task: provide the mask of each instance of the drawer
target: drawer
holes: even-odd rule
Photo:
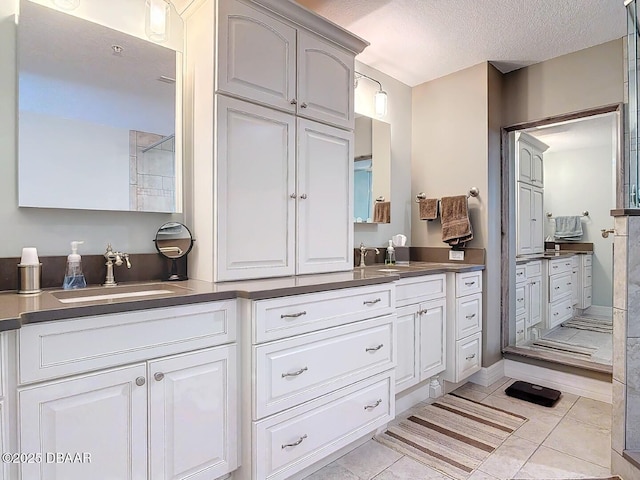
[[[394,300],[394,286],[392,282],[386,284],[335,290],[309,294],[289,296],[253,302],[253,343],[260,343],[323,329],[365,319],[392,313],[395,307]]]
[[[526,275],[527,279],[531,279],[529,278],[536,276],[540,276],[542,272],[542,262],[540,261],[533,261],[526,264],[525,263]]]
[[[482,333],[478,333],[456,342],[456,372],[457,382],[459,382],[481,369],[481,355]]]
[[[592,266],[592,255],[583,255],[583,265],[586,266]]]
[[[258,479],[278,480],[287,478],[391,421],[395,415],[394,377],[392,370],[337,391],[329,395],[261,421],[252,423],[253,437],[254,441],[251,449],[253,470],[251,477]]]
[[[572,262],[571,257],[564,257],[556,259],[549,260],[548,271],[549,276],[569,272],[571,272],[572,268]]]
[[[526,339],[526,319],[525,315],[520,317],[516,317],[516,321],[515,325],[516,331],[516,345],[520,345],[524,343]]]
[[[569,273],[558,275],[554,275],[550,277],[549,286],[549,302],[553,302],[563,297],[571,294],[573,282],[572,279],[573,275],[569,270]]]
[[[583,280],[582,278],[583,283],[583,287],[591,286],[592,284],[592,266],[585,266],[583,269]]]
[[[528,288],[526,284],[522,285],[517,285],[515,291],[515,306],[516,316],[524,315],[527,311],[527,296]]]
[[[527,277],[526,270],[526,266],[524,265],[517,265],[516,268],[516,273],[515,278],[516,284],[522,283],[526,281]]]
[[[396,282],[396,304],[398,307],[442,297],[446,296],[446,285],[445,274],[436,274],[426,276],[406,278]]]
[[[573,317],[573,308],[571,296],[565,299],[554,303],[549,305],[549,328],[552,328]]]
[[[456,299],[456,339],[461,339],[471,334],[478,332],[482,329],[482,294],[479,293]]]
[[[588,286],[583,289],[583,293],[582,304],[581,308],[584,309],[589,308],[592,304],[592,286]]]
[[[19,354],[19,383],[26,383],[105,368],[232,342],[236,340],[236,299],[222,302],[214,302],[87,317],[26,325],[17,331]]]
[[[254,391],[254,410],[253,419],[256,420],[294,406],[395,366],[396,355],[394,342],[395,314],[334,328],[254,347],[253,354],[255,374]]]
[[[474,272],[456,273],[456,297],[461,297],[470,294],[482,292],[482,271],[472,271]]]

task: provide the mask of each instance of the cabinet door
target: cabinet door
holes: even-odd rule
[[[416,384],[420,381],[419,372],[420,359],[419,354],[419,326],[417,323],[419,306],[414,304],[396,310],[397,314],[396,328],[397,342],[396,388],[396,392],[402,391]]]
[[[543,170],[543,154],[535,148],[532,153],[531,166],[531,183],[535,186],[540,187],[544,187]]]
[[[572,302],[574,305],[578,304],[579,300],[578,277],[578,269],[574,267],[572,270],[571,281],[571,290]]]
[[[298,119],[298,184],[297,191],[298,213],[297,238],[297,273],[302,274],[349,270],[353,268],[353,139],[354,133],[302,119]]]
[[[221,476],[237,468],[237,392],[236,349],[235,344],[167,358],[149,363],[150,427],[150,478],[161,480],[189,479],[194,480],[207,480]]]
[[[297,109],[298,115],[350,129],[354,128],[354,55],[315,35],[301,30],[298,33],[298,100]]]
[[[540,253],[544,252],[544,230],[543,207],[543,190],[539,188],[531,188],[531,241],[532,253]]]
[[[19,422],[19,452],[40,452],[43,456],[42,463],[22,463],[21,468],[22,478],[32,480],[59,479],[70,480],[105,479],[147,480],[147,398],[146,369],[144,363],[131,366],[23,389],[18,392]],[[46,452],[79,453],[78,462],[50,462]]]
[[[538,324],[542,319],[542,305],[543,299],[542,282],[541,277],[537,277],[531,280],[528,284],[529,290],[529,314],[527,318],[527,328]]]
[[[296,66],[296,30],[272,17],[245,4],[234,0],[218,2],[219,7],[216,90],[245,98],[291,112],[295,112]]]
[[[517,144],[517,151],[518,155],[517,162],[518,173],[517,180],[528,184],[532,184],[532,169],[534,152],[532,146],[520,139]]]
[[[533,223],[531,215],[532,209],[532,186],[519,182],[517,182],[516,213],[517,217],[516,230],[516,250],[518,255],[533,253],[532,237]]]
[[[420,305],[420,314],[419,318],[420,330],[420,380],[423,381],[445,370],[446,364],[445,338],[446,326],[446,312],[445,307],[446,299],[440,299],[427,302]]]
[[[515,293],[516,307],[516,316],[520,317],[526,315],[528,311],[527,292],[527,288],[526,284],[516,285]]]
[[[215,232],[215,281],[291,275],[295,272],[294,254],[295,212],[295,176],[295,125],[294,116],[223,96],[217,96],[217,146],[216,205],[214,216],[217,220]]]

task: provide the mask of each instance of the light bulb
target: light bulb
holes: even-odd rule
[[[387,112],[387,93],[382,90],[380,90],[374,95],[375,112],[378,117],[386,116]]]
[[[169,23],[170,5],[168,1],[164,0],[146,0],[145,17],[145,32],[149,39],[155,42],[159,43],[167,41],[169,36]]]

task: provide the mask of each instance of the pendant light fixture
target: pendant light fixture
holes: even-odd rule
[[[170,12],[170,2],[167,0],[145,0],[145,31],[148,38],[157,43],[167,42],[169,36]]]
[[[387,114],[388,108],[387,110],[388,98],[387,93],[384,91],[381,82],[373,78],[359,72],[355,72],[355,85],[357,88],[358,81],[360,78],[364,78],[374,82],[379,85],[379,90],[375,93],[374,98],[374,108],[376,116],[381,117],[385,116]]]

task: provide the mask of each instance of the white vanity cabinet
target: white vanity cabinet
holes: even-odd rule
[[[446,286],[445,274],[435,274],[426,276],[405,278],[396,282],[397,328],[398,357],[396,371],[396,392],[401,392],[444,371],[446,364]]]
[[[543,299],[542,276],[542,260],[533,260],[527,262],[516,264],[515,312],[516,316],[516,346],[525,342],[536,338],[532,333],[531,328],[538,326],[542,320]]]
[[[593,254],[581,254],[575,256],[578,261],[577,271],[576,275],[577,279],[577,302],[576,307],[583,310],[589,308],[592,304],[592,282],[593,268],[592,266]]]
[[[233,477],[246,480],[286,479],[390,421],[395,416],[395,389],[394,372],[396,364],[395,291],[392,282],[379,285],[357,287],[253,301],[243,300],[243,316],[248,327],[243,334],[243,344],[248,345],[243,354],[242,379],[243,384],[242,415],[243,447],[242,466]]]
[[[235,340],[235,300],[31,324],[17,331],[18,363],[17,408],[18,414],[18,450],[24,452],[78,452],[90,455],[90,462],[81,455],[77,463],[63,462],[22,463],[20,467],[22,479],[53,479],[120,478],[143,479],[211,479],[227,474],[238,467],[237,354]]]
[[[354,57],[367,46],[364,41],[289,0],[195,0],[184,12],[186,43],[185,107],[191,122],[185,129],[193,148],[188,154],[192,159],[194,230],[200,232],[204,242],[190,257],[191,277],[208,281],[225,281],[349,270],[353,269],[353,197]]]
[[[305,29],[269,10],[274,5],[273,1],[218,0],[218,26],[216,91],[257,102],[325,123],[348,129],[354,129],[354,97],[353,93],[354,71],[354,53]]]
[[[545,328],[551,329],[572,318],[574,312],[572,295],[573,287],[573,265],[572,256],[565,256],[546,261],[546,275],[544,276],[546,283],[546,321]]]
[[[446,370],[442,378],[453,383],[458,383],[464,380],[481,369],[482,343],[482,270],[462,273],[446,273],[447,289],[447,325]]]

